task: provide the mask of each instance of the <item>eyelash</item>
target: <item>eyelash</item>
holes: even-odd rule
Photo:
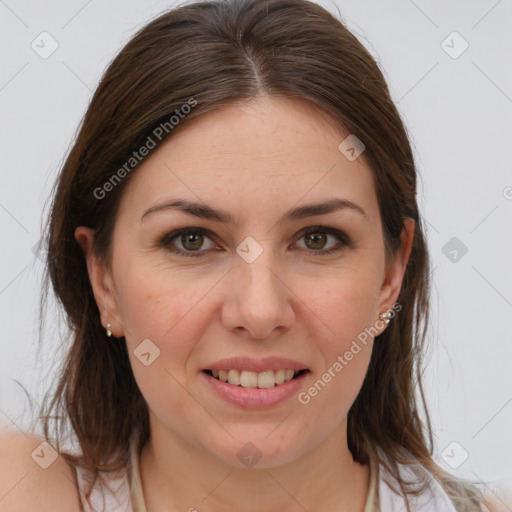
[[[306,250],[311,256],[322,256],[341,251],[345,246],[352,247],[352,243],[350,238],[342,232],[332,228],[321,226],[313,226],[303,230],[297,238],[297,241],[307,235],[314,233],[329,234],[335,236],[340,243],[332,248],[325,250],[320,249],[316,251],[312,250]],[[166,234],[159,240],[158,245],[164,247],[173,253],[183,257],[201,257],[206,251],[199,250],[194,252],[190,251],[189,252],[171,248],[172,241],[182,235],[202,233],[211,239],[210,231],[203,228],[196,228],[190,227],[177,230]]]

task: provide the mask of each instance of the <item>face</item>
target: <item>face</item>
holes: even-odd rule
[[[371,355],[374,336],[360,336],[366,329],[385,330],[378,314],[392,307],[398,295],[411,245],[406,241],[394,260],[386,264],[380,215],[372,175],[362,155],[352,162],[337,148],[349,133],[304,101],[260,98],[248,102],[226,106],[196,119],[161,146],[140,165],[124,193],[114,231],[111,268],[106,270],[88,251],[93,232],[80,226],[75,235],[86,253],[91,281],[104,325],[109,321],[114,336],[126,339],[135,378],[150,410],[151,422],[181,440],[230,465],[242,467],[239,449],[251,441],[261,455],[259,467],[271,467],[292,461],[343,429],[349,409],[360,390]],[[239,373],[247,387],[221,382],[203,371],[224,369],[277,370],[274,374]],[[272,377],[279,379],[280,369],[306,369],[289,382],[273,385]],[[305,210],[307,205],[328,203],[339,199],[350,201],[351,206]],[[203,209],[159,208],[165,202],[178,201],[198,203]],[[209,210],[222,210],[223,217],[197,215]],[[252,389],[257,381],[273,388]],[[236,384],[236,372],[230,371],[230,380]],[[221,360],[238,357],[242,360],[227,362]],[[411,240],[413,224],[407,224]]]

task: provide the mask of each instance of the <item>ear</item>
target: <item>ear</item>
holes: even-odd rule
[[[382,284],[379,296],[377,316],[393,307],[399,295],[401,288],[404,275],[412,248],[415,226],[415,221],[411,218],[404,219],[404,227],[400,235],[401,245],[395,254],[393,260],[389,262],[387,266],[384,280]]]
[[[80,226],[75,229],[74,236],[81,247],[86,261],[89,277],[96,303],[101,315],[101,321],[106,330],[108,322],[111,324],[110,330],[115,337],[120,337],[124,336],[122,326],[119,320],[120,317],[115,292],[113,279],[110,271],[94,252],[93,250],[94,230],[85,226]]]

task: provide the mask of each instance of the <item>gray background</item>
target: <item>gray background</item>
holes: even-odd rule
[[[477,481],[512,477],[512,379],[511,364],[512,298],[512,172],[511,165],[512,125],[512,69],[510,64],[512,8],[510,0],[440,2],[357,0],[322,4],[335,13],[339,7],[343,20],[382,65],[394,99],[409,130],[421,176],[419,200],[426,222],[432,261],[433,294],[430,339],[433,348],[425,376],[426,392],[435,433],[435,457],[449,472]],[[37,354],[38,305],[42,264],[33,251],[41,232],[41,217],[46,199],[91,96],[107,64],[136,30],[173,3],[161,1],[32,1],[0,0],[0,76],[1,142],[0,221],[2,245],[0,265],[1,354],[0,361],[0,421],[23,428],[30,418],[28,399],[14,379],[23,384],[36,404],[51,381],[56,363],[63,354],[58,331],[66,338],[65,325],[52,306],[48,320],[43,354]],[[58,45],[56,52],[44,59],[30,46],[34,40],[39,52],[51,50],[52,38]],[[46,30],[52,37],[39,35]]]

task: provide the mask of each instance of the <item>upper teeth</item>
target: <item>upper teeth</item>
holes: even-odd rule
[[[291,380],[298,371],[291,369],[268,370],[263,372],[246,371],[246,370],[241,371],[234,369],[228,370],[212,370],[213,376],[224,382],[228,382],[233,385],[237,386],[240,385],[247,388],[270,388],[283,383],[283,382]]]

